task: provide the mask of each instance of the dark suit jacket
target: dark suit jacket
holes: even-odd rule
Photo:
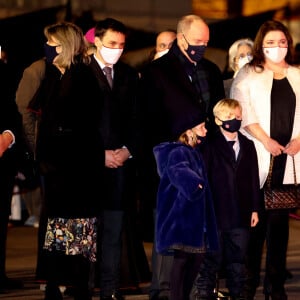
[[[110,89],[106,78],[100,66],[92,54],[90,66],[97,79],[101,91],[99,95],[95,95],[95,99],[99,98],[104,101],[104,109],[102,115],[100,129],[103,137],[106,150],[113,150],[118,148],[127,147],[133,158],[127,160],[123,167],[115,169],[110,169],[106,168],[104,177],[105,187],[103,194],[104,209],[121,209],[128,208],[132,205],[136,204],[130,201],[135,200],[135,178],[136,135],[137,130],[136,123],[136,108],[138,81],[138,72],[123,62],[117,62],[114,66],[113,88]]]
[[[218,225],[220,229],[225,230],[240,227],[250,227],[251,213],[259,210],[259,180],[257,156],[255,147],[253,142],[239,132],[238,137],[240,145],[240,150],[236,162],[231,152],[230,146],[221,132],[219,131],[209,140],[203,148],[203,155],[207,168],[209,181],[213,196],[217,220]]]
[[[3,181],[3,177],[13,177],[16,175],[17,165],[17,150],[18,144],[20,140],[21,128],[21,116],[18,111],[16,104],[14,100],[14,86],[11,80],[13,80],[12,75],[8,67],[4,63],[0,61],[0,83],[1,87],[0,116],[0,134],[5,130],[11,130],[15,136],[16,144],[7,150],[0,159],[0,181]]]
[[[6,245],[7,231],[7,225],[10,213],[13,187],[17,170],[17,150],[21,132],[21,117],[18,112],[16,104],[14,100],[14,93],[13,78],[10,76],[8,67],[0,59],[0,84],[1,88],[0,97],[0,134],[5,130],[11,130],[15,136],[16,142],[12,147],[6,150],[0,159],[0,280],[2,280],[6,274],[5,273]]]

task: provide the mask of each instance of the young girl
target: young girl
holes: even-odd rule
[[[179,136],[178,141],[161,143],[154,148],[154,153],[160,178],[160,182],[158,190],[157,199],[156,246],[158,253],[165,254],[169,252],[174,252],[174,259],[170,279],[171,299],[176,300],[189,299],[189,295],[204,252],[217,249],[217,231],[214,210],[203,161],[199,149],[195,146],[200,145],[206,135],[205,120],[205,116],[192,109],[190,113],[183,116],[174,123],[173,129],[175,136]]]

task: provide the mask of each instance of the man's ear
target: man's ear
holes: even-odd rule
[[[101,45],[101,42],[100,38],[95,36],[94,41],[95,46],[98,47]]]

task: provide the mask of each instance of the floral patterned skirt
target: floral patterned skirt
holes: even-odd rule
[[[43,248],[51,252],[55,251],[62,252],[67,255],[82,255],[90,260],[90,261],[95,262],[96,260],[97,240],[97,218],[78,218],[74,219],[64,218],[48,218],[47,229],[45,237],[44,247]]]

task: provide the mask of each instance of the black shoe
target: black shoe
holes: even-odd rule
[[[23,287],[23,282],[21,280],[13,279],[7,277],[3,277],[5,278],[0,279],[0,293],[5,291],[5,290],[22,289]]]
[[[47,285],[46,288],[45,292],[45,296],[44,300],[63,300],[63,296],[58,286],[50,285],[52,286]]]
[[[74,292],[75,290],[73,286],[70,286],[66,287],[66,288],[63,294],[66,296],[74,297],[72,296],[74,296]]]
[[[285,276],[287,280],[289,279],[293,279],[293,274],[288,270],[285,271]]]
[[[271,299],[274,300],[286,300],[288,299],[286,294],[284,292],[278,293],[274,292],[272,293],[271,294]]]
[[[245,300],[247,299],[243,296],[232,296],[229,298],[227,299],[236,300]]]

